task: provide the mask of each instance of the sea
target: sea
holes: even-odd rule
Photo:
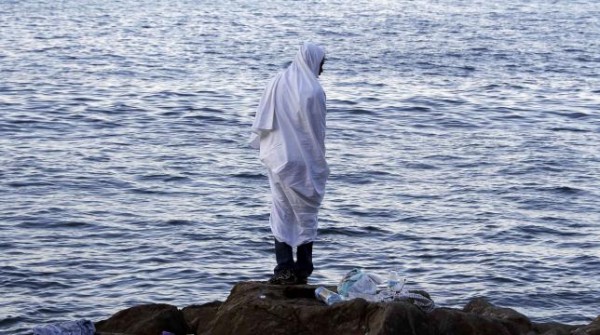
[[[321,1],[87,0],[0,0],[0,334],[29,334],[34,326],[83,319],[100,321],[123,309],[146,303],[166,303],[181,307],[225,299],[236,282],[268,280],[275,263],[269,220],[270,193],[265,170],[248,141],[257,104],[269,79],[288,65],[304,41],[318,43],[327,50],[327,61],[320,79],[327,96],[327,158],[331,171],[319,219],[319,235],[314,247],[315,270],[309,284],[334,285],[355,267],[384,278],[396,270],[409,288],[426,290],[439,307],[460,308],[477,296],[499,306],[515,309],[535,322],[586,324],[600,315],[600,3],[596,0],[325,0]]]

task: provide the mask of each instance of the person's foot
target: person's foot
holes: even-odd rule
[[[297,279],[297,284],[299,284],[304,285],[308,283],[308,278],[311,274],[312,273],[312,269],[308,270],[309,269],[295,269],[295,271],[294,272]]]
[[[307,284],[308,280],[308,278],[306,277],[297,276],[297,278],[296,283],[300,285],[304,285]]]
[[[286,269],[285,269],[272,276],[269,280],[270,285],[271,284],[278,285],[290,285],[297,284],[298,279],[292,270]]]

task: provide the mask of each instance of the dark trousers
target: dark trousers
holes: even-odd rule
[[[277,264],[274,271],[275,275],[284,270],[291,270],[295,272],[296,276],[303,278],[308,278],[313,271],[312,252],[313,242],[308,243],[298,246],[296,252],[297,260],[294,262],[293,248],[284,242],[280,242],[275,239],[275,252]]]

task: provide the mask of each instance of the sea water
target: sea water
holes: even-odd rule
[[[264,1],[0,0],[0,333],[27,334],[34,325],[86,318],[97,321],[123,309],[142,303],[169,303],[180,307],[224,299],[237,281],[267,279],[274,265],[273,245],[268,221],[269,191],[265,171],[247,142],[256,105],[268,80],[290,62],[302,41],[315,41],[326,47],[328,59],[321,80],[328,98],[327,158],[332,170],[320,216],[319,240],[315,243],[313,284],[335,285],[347,271],[358,267],[380,275],[396,270],[409,286],[427,290],[438,306],[461,308],[472,298],[483,296],[499,306],[514,308],[537,322],[587,323],[600,314],[600,4],[594,0],[469,1],[455,0],[376,1]]]

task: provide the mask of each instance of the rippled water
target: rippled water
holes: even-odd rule
[[[461,307],[472,297],[485,296],[498,305],[514,308],[539,322],[586,323],[600,314],[600,78],[600,6],[595,0],[514,0],[502,2],[447,0],[290,2],[236,1],[19,1],[1,0],[0,5],[0,285],[0,333],[25,334],[33,325],[82,318],[98,320],[138,303],[167,302],[181,307],[225,298],[236,281],[266,279],[274,264],[268,218],[269,184],[255,152],[246,146],[255,106],[268,79],[289,62],[303,40],[319,41],[329,52],[322,82],[328,96],[328,158],[332,172],[320,218],[320,238],[315,247],[316,270],[310,282],[335,284],[348,269],[362,267],[384,275],[390,269],[398,269],[411,285],[428,290],[440,306]]]

